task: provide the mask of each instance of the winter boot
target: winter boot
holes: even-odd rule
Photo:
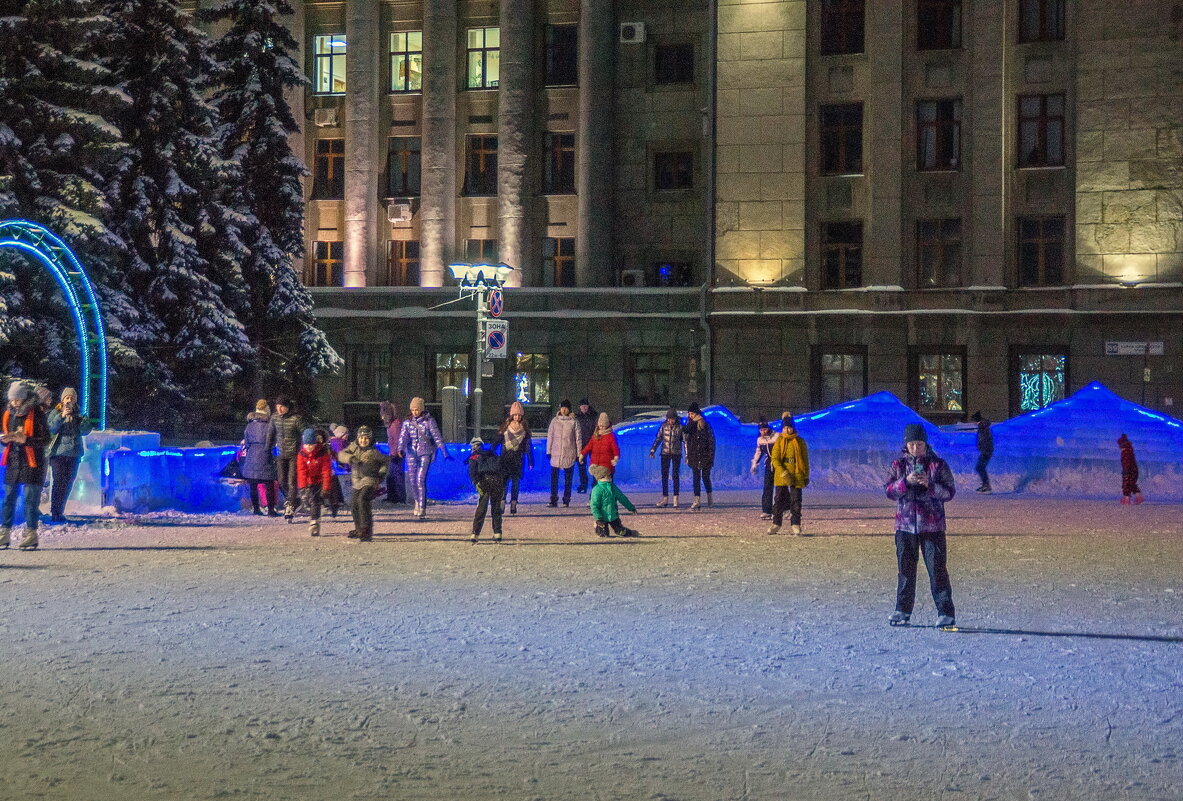
[[[679,506],[679,497],[676,493],[673,497],[673,501],[672,504],[673,508],[678,508]]]
[[[513,499],[510,503],[509,511],[511,515],[517,515],[517,501]]]
[[[1130,496],[1123,495],[1120,501],[1121,505],[1131,505],[1131,500]]]
[[[769,527],[767,531],[767,535],[775,535],[779,534],[781,530],[781,526],[774,524]]]
[[[553,508],[557,508],[558,504],[557,498],[552,498],[548,503],[548,507]]]
[[[34,550],[38,548],[39,543],[37,529],[26,527],[25,531],[25,535],[18,546],[20,550]]]
[[[262,516],[263,514],[262,508],[257,500],[252,501],[252,514],[258,516]]]
[[[667,507],[669,503],[668,496],[662,496],[661,500],[655,504],[656,507],[663,508]]]
[[[610,536],[607,523],[598,521],[595,526],[595,533],[600,537],[606,538]]]
[[[479,537],[479,532],[473,532],[470,539],[471,543],[475,545],[478,541]]]
[[[1133,504],[1142,504],[1145,500],[1144,496],[1140,491],[1134,495],[1133,500]]]
[[[0,529],[0,549],[5,549],[9,548],[10,542],[10,528]]]
[[[956,626],[956,622],[954,616],[944,615],[938,618],[936,625],[937,628],[952,628]]]
[[[309,524],[309,535],[313,537],[318,537],[320,534],[320,520],[311,520]]]
[[[894,626],[901,626],[908,625],[910,619],[910,615],[911,614],[896,610],[889,618],[889,625]]]
[[[278,517],[279,513],[274,504],[268,506],[267,511],[267,517]]]
[[[284,510],[284,517],[287,523],[293,523],[294,507],[290,504],[286,504]]]
[[[639,537],[641,533],[637,530],[628,528],[626,528],[621,532],[620,536],[625,537]]]
[[[492,538],[493,542],[498,543],[502,543],[502,532],[495,531]]]
[[[695,496],[694,500],[690,507],[690,511],[696,511],[700,510],[701,506],[700,496]]]
[[[713,507],[713,492],[707,492],[707,504],[708,508]]]
[[[792,524],[791,527],[791,531],[794,536],[803,536],[802,526],[798,524]]]

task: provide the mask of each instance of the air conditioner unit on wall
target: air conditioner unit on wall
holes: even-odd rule
[[[645,23],[641,22],[626,22],[620,24],[620,42],[627,44],[641,44],[645,42],[646,38]]]
[[[314,124],[318,127],[336,127],[338,124],[338,110],[335,106],[330,108],[319,108],[314,110]]]
[[[643,287],[646,285],[646,278],[645,271],[641,269],[625,269],[620,271],[619,282],[621,287],[626,287],[630,288]]]
[[[402,223],[409,222],[412,217],[412,209],[411,204],[400,202],[392,202],[387,205],[387,211],[388,221],[392,223]]]

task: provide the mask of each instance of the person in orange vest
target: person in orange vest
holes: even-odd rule
[[[8,405],[0,421],[0,442],[3,446],[3,454],[0,461],[4,468],[4,497],[0,512],[0,548],[8,548],[18,494],[24,494],[25,535],[18,547],[24,551],[38,548],[38,530],[41,492],[46,476],[46,460],[45,450],[49,437],[46,414],[40,409],[33,390],[27,383],[17,380],[10,385],[7,393]]]

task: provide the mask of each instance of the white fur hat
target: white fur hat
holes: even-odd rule
[[[9,401],[25,401],[32,397],[33,391],[30,385],[20,380],[14,380],[10,385],[7,392],[7,397]]]

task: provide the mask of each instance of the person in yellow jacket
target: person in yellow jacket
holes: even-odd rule
[[[797,433],[792,415],[786,411],[782,416],[782,431],[771,447],[770,460],[773,469],[775,493],[773,508],[773,523],[767,534],[774,535],[780,533],[785,509],[789,510],[792,535],[802,535],[801,519],[802,491],[809,483],[808,445]]]

